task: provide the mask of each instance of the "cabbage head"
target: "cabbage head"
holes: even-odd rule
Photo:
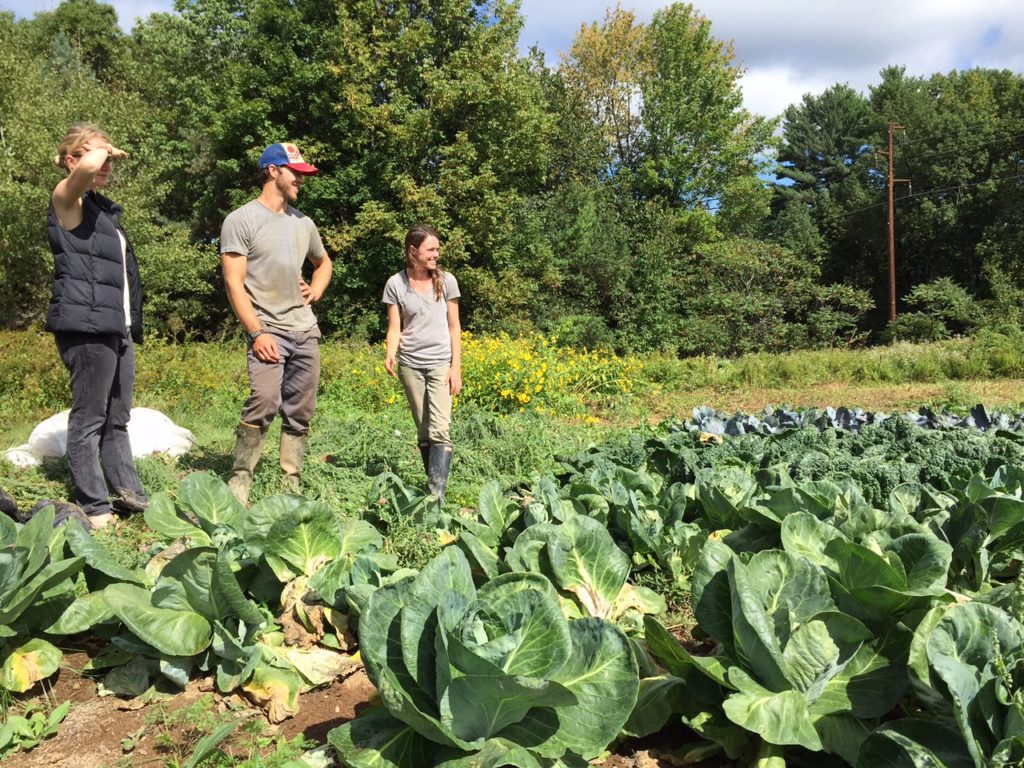
[[[331,732],[329,739],[349,766],[488,765],[548,766],[578,765],[600,754],[620,732],[636,701],[639,671],[629,642],[620,629],[600,618],[567,620],[560,609],[557,592],[548,579],[537,573],[508,573],[475,587],[467,558],[458,548],[448,547],[419,573],[375,590],[360,621],[359,640],[368,675],[379,690],[384,709],[373,709]]]

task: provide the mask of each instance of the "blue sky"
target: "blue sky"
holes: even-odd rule
[[[742,83],[746,108],[761,115],[775,116],[806,93],[818,93],[840,81],[862,91],[877,80],[879,69],[890,64],[904,65],[910,75],[926,75],[977,66],[1024,71],[1024,16],[1015,0],[706,0],[693,3],[711,21],[714,36],[733,41],[737,59],[746,70]],[[602,20],[609,3],[598,0],[521,0],[525,23],[520,43],[523,52],[536,43],[545,51],[549,64],[556,64],[560,52],[566,50],[582,24]],[[172,9],[174,0],[106,0],[117,9],[122,28],[130,29],[136,18]],[[13,11],[19,18],[55,8],[60,0],[0,0],[0,10]],[[663,0],[622,0],[622,7],[634,10],[641,20],[647,21],[655,10],[668,4]]]

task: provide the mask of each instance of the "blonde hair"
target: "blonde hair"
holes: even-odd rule
[[[436,230],[429,226],[419,223],[410,228],[407,232],[404,243],[405,248],[407,265],[413,266],[412,250],[419,248],[428,237],[433,236],[440,241],[440,236]],[[444,294],[444,272],[438,268],[429,271],[435,295],[435,300],[440,301]]]
[[[62,170],[67,171],[66,161],[68,156],[72,156],[84,147],[93,137],[99,137],[109,143],[110,139],[107,133],[92,123],[85,122],[72,125],[68,130],[59,146],[58,154],[53,159],[56,166]]]

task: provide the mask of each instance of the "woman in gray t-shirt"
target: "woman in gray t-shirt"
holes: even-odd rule
[[[461,363],[461,331],[458,300],[461,294],[455,277],[438,269],[439,235],[432,228],[418,223],[409,230],[405,239],[406,268],[389,279],[384,290],[383,301],[388,307],[388,323],[385,366],[388,373],[401,381],[416,424],[418,443],[430,490],[443,504],[453,451],[449,433],[451,418],[452,399],[462,388]]]

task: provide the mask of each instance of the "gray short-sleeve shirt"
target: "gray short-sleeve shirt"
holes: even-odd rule
[[[291,333],[307,333],[317,328],[317,322],[311,308],[304,302],[298,282],[305,259],[318,261],[327,254],[313,221],[289,205],[283,214],[272,211],[257,200],[253,200],[229,214],[225,219],[221,230],[220,253],[237,253],[247,258],[245,288],[262,325]]]
[[[447,320],[448,301],[460,298],[458,283],[453,275],[444,272],[444,295],[437,300],[432,286],[426,293],[419,293],[410,285],[407,274],[405,269],[389,278],[384,290],[383,303],[397,305],[400,311],[402,326],[397,357],[400,365],[412,368],[430,369],[450,364],[452,354],[451,337]]]

